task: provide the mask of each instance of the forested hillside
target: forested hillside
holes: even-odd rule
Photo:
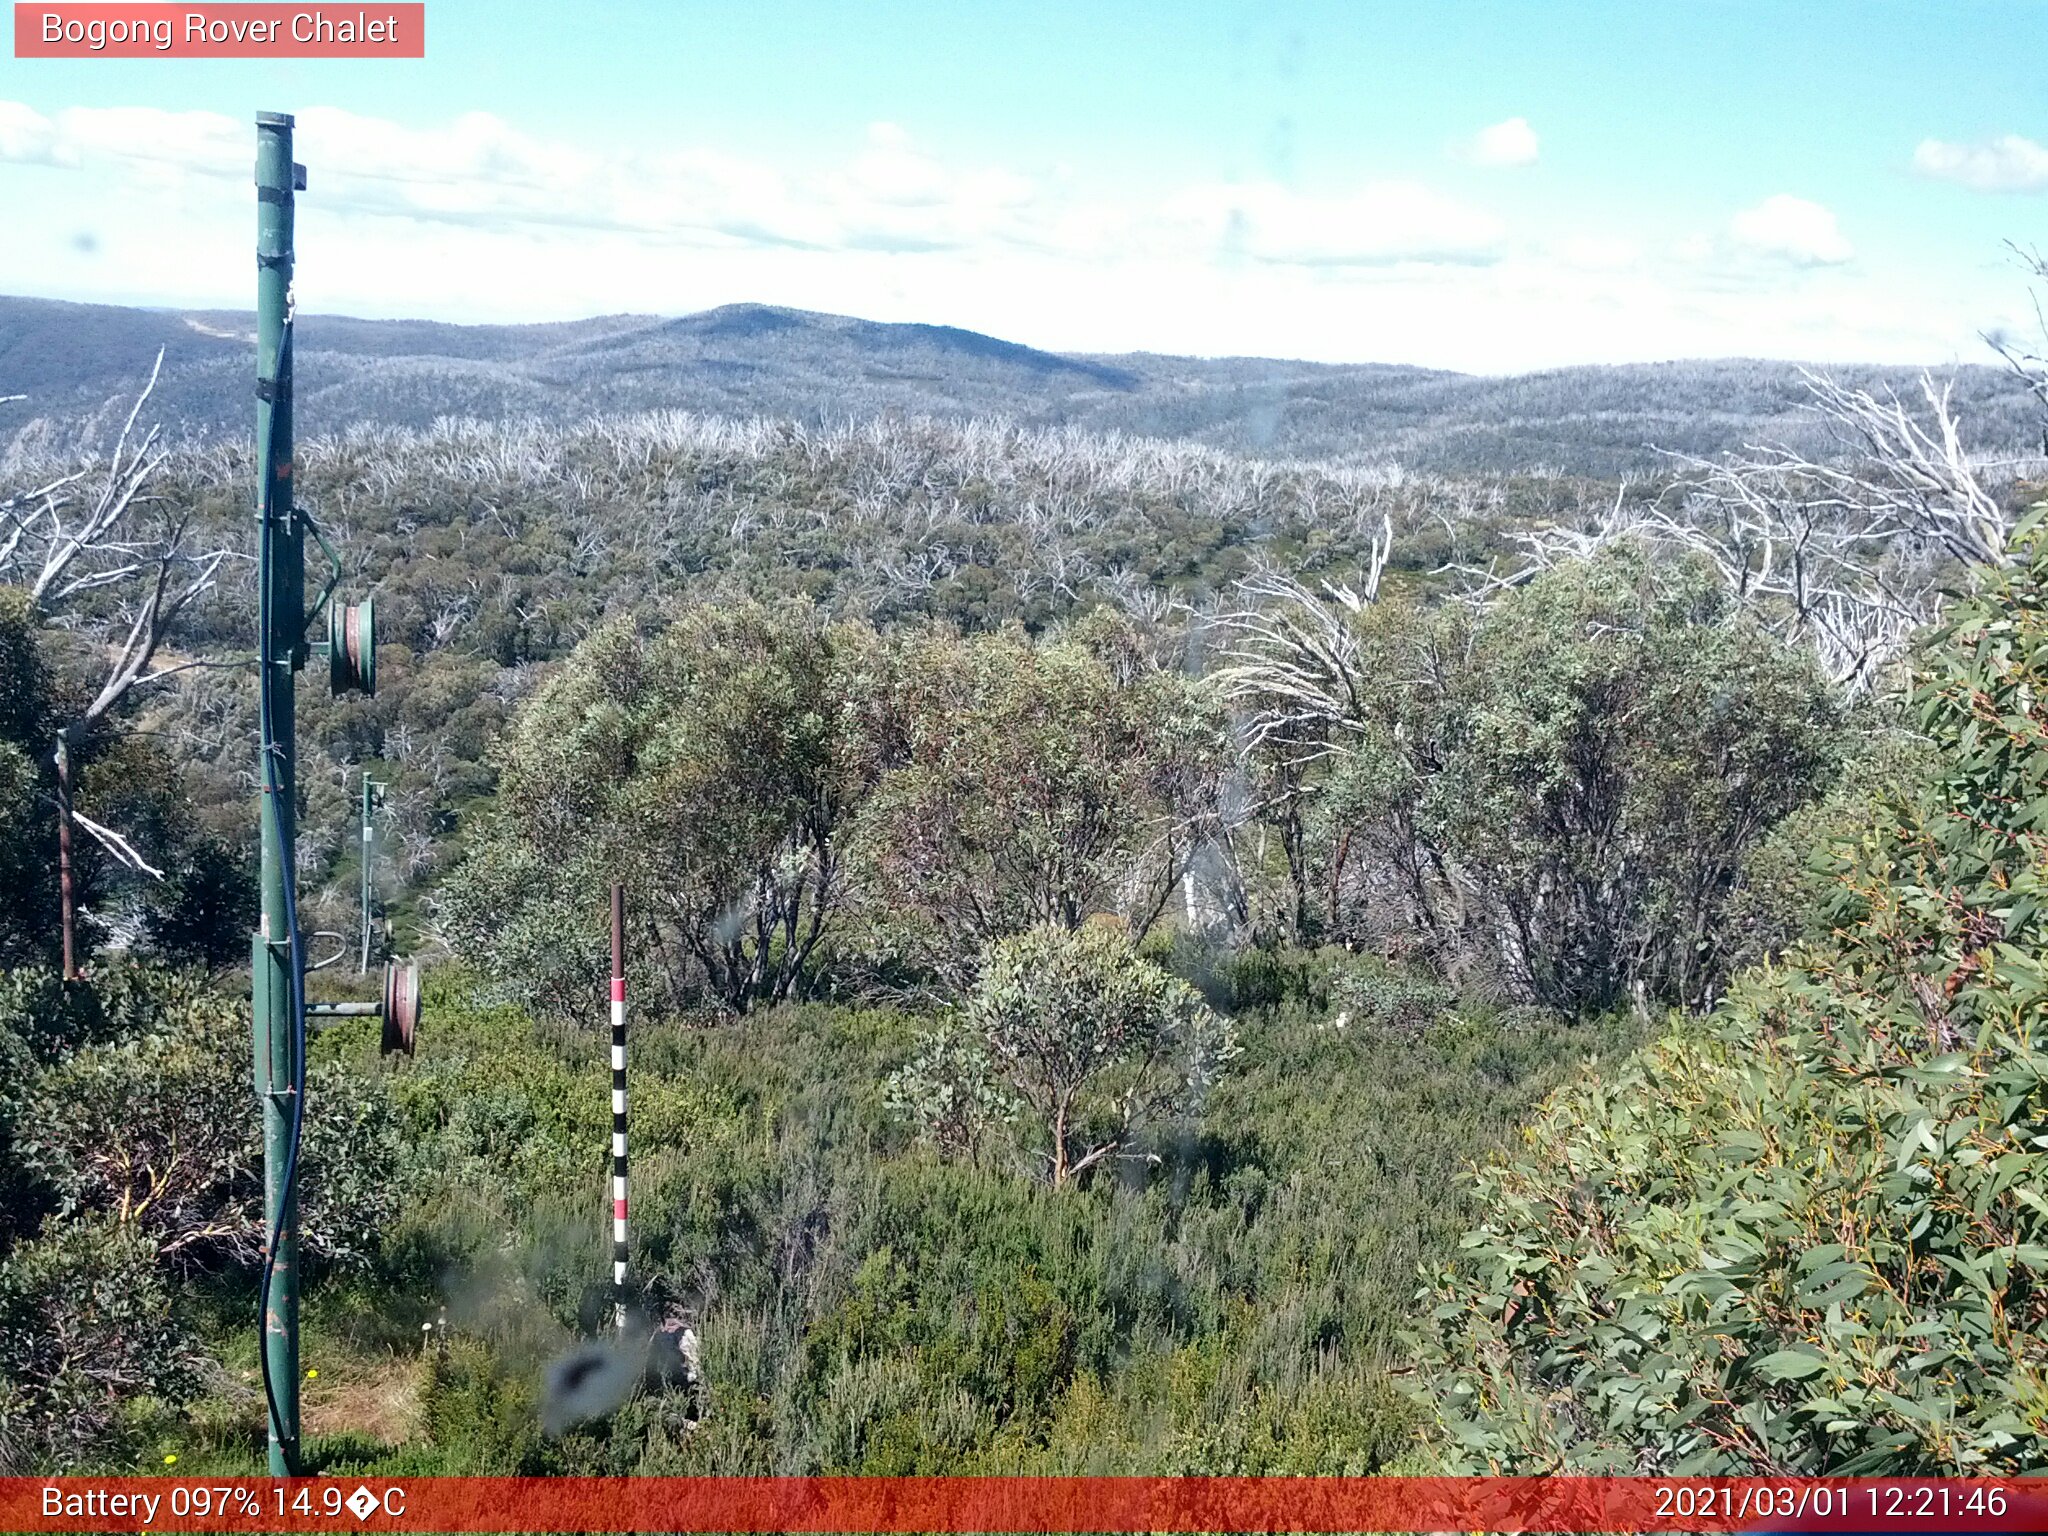
[[[473,326],[306,315],[297,324],[297,396],[302,419],[335,430],[355,425],[425,428],[446,417],[573,426],[594,415],[681,409],[703,414],[784,417],[815,429],[893,413],[959,422],[982,418],[1196,442],[1261,457],[1323,457],[1442,473],[1656,474],[1669,466],[1658,450],[1711,455],[1771,441],[1818,453],[1839,447],[1812,412],[1800,368],[1788,363],[1741,359],[1562,369],[1496,378],[1401,366],[1312,364],[1281,359],[1057,354],[953,327],[880,323],[753,304],[673,318],[625,315],[546,325]],[[0,380],[31,397],[27,412],[48,418],[61,441],[80,417],[117,418],[159,348],[167,357],[160,404],[181,431],[236,439],[248,431],[253,318],[245,313],[153,311],[0,297]],[[2026,383],[2005,369],[1975,365],[1947,369],[1972,449],[1994,455],[2035,452],[2042,442]],[[1919,369],[1843,368],[1839,378],[1856,388],[1915,394]]]
[[[1703,452],[1640,478],[1390,470],[1365,446],[1329,461],[1018,422],[885,415],[843,426],[666,412],[564,423],[360,425],[299,444],[299,495],[342,555],[344,595],[377,597],[377,696],[327,700],[320,656],[300,681],[302,926],[352,934],[362,777],[390,783],[376,899],[430,980],[416,1055],[380,1058],[374,1021],[343,1020],[315,1038],[305,1146],[307,1440],[314,1469],[422,1472],[1376,1472],[1450,1468],[1950,1472],[2048,1466],[2041,946],[2041,488],[1943,428],[1980,397],[1890,396],[1847,380],[1806,395],[1838,453]],[[246,1029],[254,747],[246,448],[147,435],[178,375],[125,435],[30,434],[0,466],[0,805],[0,1470],[149,1467],[248,1473],[263,1455],[254,1329],[261,1178]],[[548,1387],[547,1364],[610,1328],[605,887],[628,889],[635,1308],[702,1341],[696,1380],[640,1378],[599,1399]],[[950,333],[907,339],[1114,395],[1160,363],[1022,356]],[[81,979],[59,974],[58,830],[70,830]],[[645,343],[637,320],[560,331],[562,349]],[[458,333],[493,369],[532,339]],[[1715,393],[1747,431],[1754,399]]]

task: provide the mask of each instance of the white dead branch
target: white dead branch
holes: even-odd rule
[[[1606,544],[1629,537],[1707,561],[1742,609],[1788,640],[1809,645],[1832,680],[1853,691],[1870,686],[1919,629],[1937,619],[1944,581],[2007,563],[2011,518],[1986,481],[1991,468],[1966,451],[1948,388],[1921,376],[1922,408],[1912,410],[1894,394],[1853,389],[1808,372],[1812,405],[1846,449],[1841,458],[1820,460],[1781,448],[1756,446],[1719,461],[1671,453],[1684,478],[1657,501],[1628,501],[1626,484],[1600,518],[1581,526],[1548,525],[1514,534],[1520,561],[1508,571],[1453,567],[1472,578],[1463,597],[1481,605],[1562,562],[1587,559]]]
[[[1320,594],[1294,577],[1267,566],[1236,582],[1237,606],[1213,616],[1226,637],[1220,649],[1224,664],[1213,673],[1227,700],[1249,707],[1245,744],[1249,749],[1283,743],[1295,760],[1304,763],[1345,750],[1344,739],[1362,720],[1371,679],[1366,678],[1363,647],[1353,621],[1377,600],[1393,537],[1391,514],[1383,514],[1360,586],[1323,582]]]
[[[74,807],[71,813],[72,821],[94,836],[123,865],[161,881],[165,878],[163,870],[149,864],[126,837],[85,815]]]
[[[0,504],[0,579],[21,584],[39,612],[77,634],[105,659],[100,685],[85,706],[58,726],[56,810],[61,822],[85,829],[125,867],[159,880],[164,876],[125,836],[78,811],[69,785],[70,753],[136,689],[196,668],[232,664],[197,658],[158,668],[153,663],[187,607],[213,588],[230,551],[188,549],[192,515],[188,508],[164,506],[147,491],[168,456],[154,423],[137,439],[137,425],[161,378],[164,354],[160,349],[106,459],[55,475]],[[65,955],[70,962],[73,915],[67,875],[64,887]]]

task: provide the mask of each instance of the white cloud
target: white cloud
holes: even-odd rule
[[[744,299],[895,320],[956,324],[1052,349],[1269,355],[1500,371],[1587,362],[1735,354],[1902,362],[1973,354],[1984,305],[1930,283],[1919,291],[1853,263],[1830,214],[1795,199],[1773,199],[1681,254],[1677,230],[1642,227],[1513,229],[1485,207],[1408,180],[1317,188],[1202,182],[1120,200],[1052,164],[964,164],[899,125],[877,123],[832,154],[807,162],[730,155],[683,143],[620,161],[480,113],[417,127],[327,108],[300,113],[297,154],[312,170],[300,208],[299,302],[309,312],[512,322],[625,311],[678,314]],[[249,125],[213,114],[39,113],[0,101],[0,200],[9,228],[0,245],[0,292],[210,308],[249,302]]]
[[[1489,167],[1518,167],[1535,163],[1539,156],[1538,136],[1525,118],[1516,116],[1484,128],[1453,146],[1453,152],[1456,157],[1474,165]]]
[[[1976,144],[1957,144],[1934,139],[1923,140],[1914,151],[1913,166],[1921,174],[1984,192],[2020,192],[2048,190],[2048,147],[2014,133]]]
[[[534,138],[489,113],[468,113],[436,127],[414,128],[333,108],[313,108],[298,114],[296,152],[315,169],[309,205],[424,221],[506,228],[611,230],[680,245],[912,253],[1026,250],[1100,259],[1192,245],[1221,257],[1314,266],[1485,260],[1503,237],[1498,220],[1424,187],[1398,181],[1370,184],[1337,196],[1308,196],[1271,184],[1194,186],[1167,193],[1152,206],[1081,201],[1053,177],[1043,185],[1010,169],[951,167],[896,123],[872,123],[860,148],[840,164],[795,173],[730,156],[680,149],[639,157],[607,157]],[[0,102],[0,158],[114,169],[142,182],[156,181],[155,165],[240,178],[246,176],[246,131],[226,116],[145,109],[70,109],[52,121]]]
[[[1851,260],[1854,251],[1840,230],[1833,212],[1814,202],[1781,193],[1737,214],[1730,220],[1729,233],[1738,247],[1753,254],[1781,259],[1802,266],[1836,265]]]
[[[1567,238],[1555,246],[1556,257],[1566,266],[1589,271],[1613,271],[1635,266],[1642,258],[1642,247],[1635,241],[1618,237],[1598,235],[1585,235]]]
[[[60,157],[73,164],[104,156],[187,171],[248,177],[253,159],[253,139],[240,123],[219,114],[200,111],[177,112],[143,107],[65,108],[54,121]]]
[[[851,183],[882,203],[915,207],[936,205],[946,201],[951,189],[948,176],[938,162],[917,148],[910,134],[898,125],[882,122],[868,127],[868,149],[852,163]]]
[[[1342,196],[1311,196],[1268,182],[1237,185],[1211,184],[1194,187],[1167,199],[1161,209],[1166,222],[1161,234],[1172,243],[1189,242],[1222,258],[1310,266],[1375,266],[1406,262],[1474,263],[1495,258],[1504,234],[1497,218],[1413,183],[1374,182]]]
[[[0,101],[0,161],[28,164],[60,164],[57,152],[58,139],[55,124],[22,103]]]
[[[875,124],[863,148],[841,165],[794,178],[769,165],[701,151],[667,151],[635,157],[606,156],[529,136],[493,114],[472,112],[435,127],[415,128],[330,107],[298,113],[295,151],[314,168],[310,201],[356,212],[454,224],[623,231],[686,245],[792,246],[825,249],[931,250],[1034,236],[1026,216],[1035,194],[1030,181],[1002,170],[954,171],[920,149],[900,126]],[[165,112],[146,108],[73,108],[48,119],[19,104],[0,102],[0,160],[113,170],[135,183],[159,183],[166,171],[246,179],[250,150],[247,125],[217,114]]]

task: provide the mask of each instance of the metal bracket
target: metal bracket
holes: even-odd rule
[[[311,607],[304,615],[301,628],[301,645],[306,643],[306,635],[325,610],[344,572],[343,562],[309,510],[295,504],[293,511],[311,533],[319,547],[328,559],[330,570],[329,578]]]

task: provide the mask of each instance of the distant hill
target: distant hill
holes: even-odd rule
[[[830,422],[894,412],[954,417],[987,415],[1197,441],[1263,455],[1396,461],[1411,469],[1459,471],[1548,469],[1605,476],[1654,467],[1653,447],[1709,454],[1760,440],[1814,442],[1796,365],[1743,359],[1560,369],[1503,378],[1390,365],[1326,365],[1272,359],[1058,354],[952,327],[885,323],[756,305],[734,305],[679,318],[619,315],[556,324],[482,326],[310,316],[300,319],[296,341],[300,431],[319,433],[362,422],[422,426],[443,415],[571,420],[603,413],[661,408]],[[216,436],[248,431],[254,319],[248,313],[141,309],[0,297],[0,393],[30,396],[5,412],[64,419],[98,414],[140,380],[160,345],[167,351],[159,414],[172,430]],[[1954,395],[1976,444],[1994,451],[2039,448],[2041,426],[2019,382],[1994,367],[1958,369]],[[1840,378],[1907,391],[1917,389],[1917,369],[1856,367],[1831,370]]]

